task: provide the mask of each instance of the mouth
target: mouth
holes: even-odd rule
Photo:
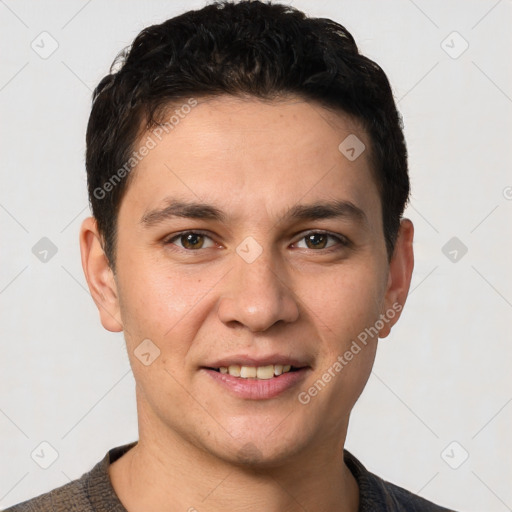
[[[210,367],[204,367],[208,370],[211,370],[225,375],[229,375],[236,378],[247,379],[269,380],[290,372],[296,372],[306,367],[298,367],[290,365],[274,364],[259,366],[250,366],[234,364],[235,365],[224,366],[216,368]]]
[[[252,366],[237,364],[230,364],[229,366],[209,367],[201,367],[201,371],[217,386],[237,398],[245,400],[266,400],[278,397],[286,392],[290,393],[299,386],[303,384],[310,372],[311,366],[297,366],[277,364],[268,364],[260,366]]]

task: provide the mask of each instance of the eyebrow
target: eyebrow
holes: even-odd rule
[[[203,219],[217,221],[222,223],[226,222],[228,215],[220,209],[211,204],[194,202],[188,202],[170,198],[166,198],[167,207],[146,212],[139,221],[146,227],[153,227],[166,221],[175,218]],[[331,201],[320,201],[310,204],[301,204],[291,207],[279,221],[292,221],[317,220],[337,218],[346,218],[361,223],[368,223],[367,217],[363,210],[347,200],[335,200]]]

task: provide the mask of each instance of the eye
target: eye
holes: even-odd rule
[[[165,241],[165,244],[171,244],[188,251],[210,248],[214,246],[213,240],[205,234],[197,231],[186,231],[175,235]],[[329,249],[334,246],[338,246],[345,247],[349,245],[349,241],[341,235],[336,235],[326,232],[316,231],[312,231],[303,236],[299,242],[305,241],[306,247],[298,247],[303,248],[320,250]],[[329,239],[335,242],[329,245]]]
[[[204,234],[199,232],[187,231],[176,235],[169,239],[164,243],[168,244],[172,244],[177,245],[181,248],[187,250],[194,250],[208,248],[213,246],[213,242],[211,238]],[[206,238],[212,242],[212,243],[206,247],[205,243]],[[182,245],[175,244],[174,241],[179,241]]]
[[[311,249],[318,249],[320,250],[329,248],[336,245],[336,243],[328,245],[328,239],[332,239],[339,245],[345,247],[349,245],[349,241],[344,237],[340,235],[335,235],[330,233],[317,231],[313,231],[308,233],[300,239],[300,241],[305,240],[306,248]],[[304,248],[303,246],[298,248]]]

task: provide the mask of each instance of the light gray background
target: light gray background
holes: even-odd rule
[[[346,445],[370,470],[429,499],[463,511],[512,511],[512,395],[510,327],[512,296],[510,245],[512,210],[511,144],[512,140],[511,1],[324,1],[298,0],[290,3],[312,15],[330,17],[342,23],[352,32],[364,53],[381,64],[391,80],[405,125],[413,193],[407,216],[415,222],[416,265],[408,304],[390,338],[381,341],[373,374],[363,395],[355,408]],[[189,8],[202,7],[203,1],[28,1],[0,0],[0,42],[1,174],[0,209],[1,241],[0,294],[2,340],[0,364],[0,509],[77,479],[99,461],[108,449],[137,439],[134,382],[121,335],[104,332],[85,284],[79,258],[78,233],[81,219],[88,214],[84,160],[84,137],[92,90],[108,69],[117,52],[149,24],[158,23]],[[31,249],[42,237],[49,237],[59,251],[46,262],[39,261]],[[469,249],[454,262],[441,249],[454,236]],[[31,48],[32,41],[48,50],[52,44],[45,31],[58,42],[58,49],[45,60]],[[40,464],[51,461],[51,450],[40,442],[49,442],[59,454],[49,469],[43,469],[30,457],[35,449]],[[470,457],[457,469],[453,469],[466,454]],[[454,59],[466,42],[469,49]]]

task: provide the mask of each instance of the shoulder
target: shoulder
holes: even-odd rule
[[[53,490],[30,499],[15,505],[3,511],[6,512],[62,512],[68,511],[79,512],[92,512],[91,506],[84,488],[85,475],[80,478]]]
[[[344,460],[358,482],[360,493],[360,512],[456,512],[451,509],[445,508],[429,501],[405,489],[385,480],[370,472],[352,454],[345,450],[344,453]]]
[[[383,480],[376,476],[380,480],[385,492],[388,496],[389,500],[393,502],[397,511],[412,512],[456,512],[454,511],[443,507],[425,499],[407,490],[392,483]]]
[[[51,491],[15,505],[2,512],[97,512],[101,511],[116,512],[127,512],[119,500],[111,484],[108,466],[138,443],[135,441],[130,443],[110,449],[103,458],[91,469],[85,473],[81,477]]]

